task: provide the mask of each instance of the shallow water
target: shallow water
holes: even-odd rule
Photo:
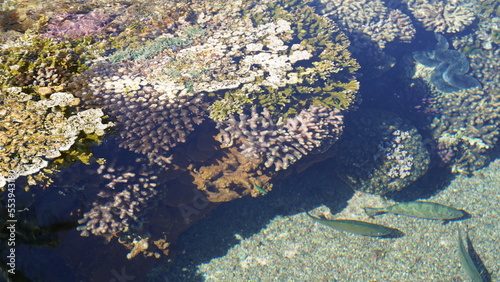
[[[500,124],[498,58],[500,17],[496,1],[447,1],[429,3],[423,0],[341,2],[337,1],[175,1],[48,1],[11,0],[0,3],[0,80],[0,185],[4,185],[0,208],[2,278],[8,281],[468,281],[469,277],[459,262],[457,230],[469,237],[469,251],[484,281],[500,281],[498,234],[500,167],[497,145]],[[415,199],[450,205],[469,213],[465,218],[445,223],[439,221],[384,214],[369,218],[362,207],[382,207]],[[419,64],[413,56],[431,51],[443,37],[460,60],[461,75],[481,86],[443,88],[433,80],[439,66]],[[328,218],[361,220],[398,229],[405,236],[390,238],[369,237],[337,231],[312,221],[304,211]],[[77,123],[77,114],[92,109],[103,109],[86,124]],[[70,101],[57,101],[49,95],[59,92],[70,93]],[[72,146],[61,145],[70,138]]]

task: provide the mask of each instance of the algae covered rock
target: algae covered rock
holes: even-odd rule
[[[340,177],[345,181],[355,190],[375,194],[383,194],[393,191],[399,191],[419,178],[427,171],[430,161],[430,157],[416,128],[412,126],[393,113],[378,111],[365,111],[354,113],[347,118],[342,139],[339,143],[339,154],[336,159],[336,170]]]

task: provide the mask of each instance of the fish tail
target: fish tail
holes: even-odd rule
[[[377,208],[365,207],[363,208],[365,212],[369,217],[373,217],[374,216],[382,213],[386,213],[388,211],[384,208]]]

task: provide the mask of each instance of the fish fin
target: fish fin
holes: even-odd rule
[[[363,207],[363,209],[368,216],[372,218],[376,215],[387,212],[384,208],[379,208]]]

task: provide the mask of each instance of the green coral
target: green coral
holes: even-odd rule
[[[166,37],[168,36],[159,37],[145,43],[140,41],[133,42],[129,45],[123,45],[123,41],[120,45],[125,46],[113,54],[109,59],[110,61],[115,63],[126,60],[144,60],[154,56],[166,49],[176,49],[192,45],[194,43],[194,39],[207,33],[198,27],[192,26],[180,32],[181,36],[173,37]],[[116,41],[116,39],[112,41]]]

